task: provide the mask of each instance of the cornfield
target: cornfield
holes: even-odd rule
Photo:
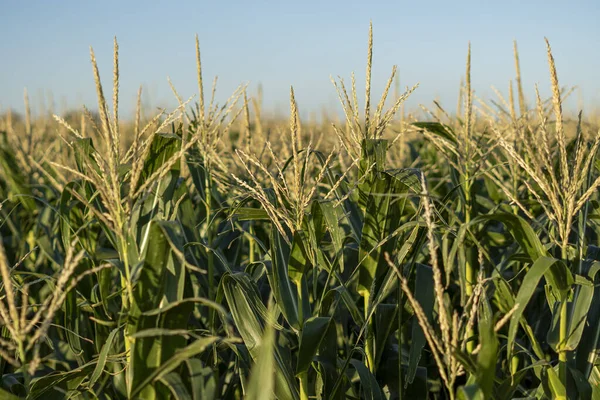
[[[289,120],[261,117],[262,98],[241,85],[223,105],[216,102],[216,80],[207,96],[197,36],[196,41],[198,95],[187,100],[171,85],[178,107],[151,115],[142,106],[140,88],[135,119],[119,120],[119,51],[115,38],[112,100],[106,94],[92,49],[91,61],[97,92],[98,106],[62,115],[32,115],[26,95],[24,117],[5,111],[0,118],[0,362],[2,399],[427,399],[600,399],[600,292],[596,275],[600,269],[599,126],[592,116],[569,116],[561,106],[572,90],[560,86],[550,45],[546,40],[552,97],[525,99],[517,48],[514,44],[515,80],[508,85],[509,98],[477,99],[471,86],[471,51],[468,47],[464,83],[459,87],[457,113],[447,112],[440,103],[409,114],[402,104],[418,86],[400,90],[395,66],[380,98],[372,97],[373,33],[370,28],[364,97],[355,80],[332,79],[344,113],[327,115],[318,121],[303,121],[291,88]]]

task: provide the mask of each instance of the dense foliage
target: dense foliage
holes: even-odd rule
[[[360,109],[354,75],[348,89],[342,79],[335,82],[346,120],[300,121],[292,89],[289,122],[261,117],[261,96],[250,97],[241,86],[224,105],[205,101],[198,41],[197,45],[199,96],[194,106],[173,90],[181,105],[174,111],[146,117],[139,103],[135,120],[129,123],[118,120],[118,48],[115,40],[112,108],[106,99],[93,52],[92,59],[99,109],[56,117],[4,114],[0,127],[0,327],[0,398],[105,399],[311,399],[419,399],[600,398],[600,294],[596,276],[600,267],[597,151],[600,143],[597,125],[586,119],[568,120],[561,105],[568,92],[560,88],[549,44],[548,51],[553,97],[545,102],[538,96],[530,107],[523,93],[515,45],[517,102],[510,84],[509,99],[475,105],[470,82],[470,49],[457,114],[450,116],[439,104],[425,116],[406,115],[401,105],[415,88],[388,96],[394,82],[395,67],[378,104],[371,103],[372,37],[370,33],[365,100]]]

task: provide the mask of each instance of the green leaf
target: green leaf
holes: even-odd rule
[[[583,372],[586,379],[590,376],[594,363],[595,356],[600,348],[600,291],[598,288],[598,272],[600,263],[596,261],[592,263],[587,263],[589,268],[587,274],[589,281],[595,285],[594,287],[580,286],[578,294],[576,292],[574,316],[572,318],[573,323],[572,325],[576,330],[571,334],[577,339],[576,350],[576,364],[579,371]],[[579,340],[576,335],[586,338],[583,341]]]
[[[102,349],[98,357],[97,363],[90,377],[89,382],[89,386],[93,387],[96,382],[103,372],[109,352],[112,347],[114,338],[120,333],[120,328],[116,328],[111,331],[105,343],[103,344]]]
[[[384,355],[388,349],[388,340],[390,336],[395,330],[397,324],[398,304],[378,304],[374,315],[375,337],[375,365],[379,365]]]
[[[185,293],[186,279],[186,271],[179,259],[182,253],[176,237],[178,226],[175,222],[152,222],[150,226],[148,247],[144,260],[137,271],[133,291],[133,303],[129,314],[128,327],[128,340],[131,340],[131,358],[129,370],[129,394],[140,392],[144,387],[143,382],[179,349],[186,345],[186,339],[177,335],[154,337],[134,337],[137,332],[158,328],[164,330],[181,330],[187,328],[189,317],[193,309],[193,304],[188,301],[182,301]],[[148,387],[142,396],[148,397],[153,396],[153,389]],[[163,300],[169,305],[161,309],[157,308]]]
[[[355,359],[351,359],[350,362],[357,372],[359,376],[362,390],[363,398],[367,400],[384,400],[385,398],[379,385],[376,379],[363,362]]]
[[[132,341],[130,371],[131,393],[137,393],[144,389],[147,382],[146,377],[160,370],[168,360],[187,344],[186,338],[180,335],[181,331],[187,327],[189,318],[194,305],[190,302],[180,302],[163,310],[159,309],[152,312],[142,314],[138,317],[134,332],[129,332],[128,339]],[[150,387],[145,393],[152,393]],[[137,338],[136,333],[143,333]],[[174,334],[167,334],[170,330]]]
[[[494,381],[496,376],[496,366],[498,355],[498,341],[494,329],[493,317],[491,308],[486,298],[483,298],[479,311],[478,325],[479,341],[481,348],[477,356],[477,383],[485,398],[493,398]]]
[[[457,143],[456,136],[450,127],[442,124],[438,122],[418,122],[412,124],[418,128],[419,128],[441,137],[455,144]]]
[[[191,344],[183,348],[178,350],[169,358],[162,363],[155,369],[147,375],[133,388],[129,397],[134,398],[140,394],[144,388],[153,382],[160,379],[176,369],[180,364],[193,357],[203,352],[213,344],[219,341],[220,338],[213,336],[206,336],[198,339]]]
[[[74,150],[75,160],[79,172],[83,173],[84,175],[88,173],[87,168],[90,165],[96,172],[100,172],[98,165],[93,155],[96,151],[91,138],[76,138],[71,143]]]
[[[82,347],[80,327],[80,311],[77,305],[77,295],[76,290],[72,290],[67,293],[64,306],[65,306],[64,320],[64,324],[67,329],[66,333],[67,341],[71,350],[75,355],[77,361],[80,366],[84,364],[88,360],[85,360],[85,353]]]
[[[338,265],[338,269],[343,272],[344,268],[344,240],[346,236],[339,222],[341,217],[338,214],[339,209],[334,208],[333,203],[329,201],[314,201],[312,207],[313,218],[317,220],[317,215],[320,216],[320,219],[328,232],[330,233],[332,242],[334,249],[334,263]],[[320,240],[324,232],[317,238]],[[322,230],[315,226],[315,230]]]
[[[222,278],[221,285],[237,329],[253,359],[258,358],[260,345],[264,334],[264,328],[266,321],[279,328],[260,299],[255,283],[245,274],[241,273],[227,274]],[[285,359],[276,346],[274,355],[276,364],[275,392],[279,399],[298,399],[299,397],[294,375],[291,369],[291,360]]]
[[[263,399],[268,400],[274,398],[276,364],[274,355],[275,345],[275,329],[271,326],[267,324],[263,337],[259,346],[255,352],[256,356],[256,361],[250,376],[245,398],[251,400],[259,400]]]
[[[573,301],[568,301],[567,306],[567,313],[568,317],[567,324],[567,338],[566,343],[559,343],[560,337],[560,315],[559,311],[561,302],[557,302],[555,306],[556,311],[553,310],[553,320],[552,329],[548,332],[547,341],[557,351],[559,344],[562,349],[570,351],[577,349],[583,334],[594,293],[593,281],[595,276],[600,269],[600,263],[596,262],[589,271],[589,281],[582,277],[584,281],[582,285],[577,286],[573,297]]]
[[[435,299],[433,283],[433,271],[431,267],[421,264],[416,264],[416,274],[414,294],[416,299],[421,306],[430,323],[433,322],[434,299]],[[409,366],[406,379],[406,384],[412,383],[415,377],[421,356],[423,350],[427,342],[423,330],[415,316],[412,321],[412,327],[411,342],[409,354]]]
[[[27,399],[36,399],[45,394],[57,386],[66,389],[66,387],[71,381],[75,381],[79,382],[93,370],[95,366],[95,362],[91,362],[66,372],[53,372],[42,377],[33,379],[31,383],[30,390]]]
[[[341,299],[353,320],[356,325],[361,326],[364,324],[365,318],[358,308],[356,302],[347,288],[340,285],[328,291],[323,298],[323,301],[321,305],[320,315],[325,316],[328,312],[330,305],[335,302],[337,305],[338,300]]]
[[[566,389],[555,370],[551,366],[543,369],[547,378],[546,382],[545,380],[541,381],[547,385],[548,396],[553,399],[560,400],[567,400],[567,394]]]
[[[379,173],[374,178],[367,199],[364,221],[359,249],[359,269],[358,292],[364,297],[369,297],[372,289],[376,294],[378,290],[378,283],[381,277],[389,268],[383,256],[385,252],[392,253],[395,248],[398,239],[397,235],[390,237],[397,229],[406,198],[407,186],[393,176],[387,173]],[[377,287],[372,287],[375,281]]]
[[[155,135],[154,135],[149,151],[142,170],[141,178],[141,182],[145,182],[151,175],[160,170],[163,166],[179,149],[181,145],[181,140],[177,135],[171,134],[160,133]],[[179,163],[175,163],[171,168],[171,170],[179,170]]]
[[[185,361],[188,370],[189,380],[189,385],[191,390],[192,398],[195,400],[211,400],[216,398],[216,384],[214,374],[211,368],[204,366],[203,362],[196,358],[190,358]]]
[[[279,307],[289,324],[299,330],[298,307],[298,291],[291,281],[289,275],[290,248],[274,226],[271,230],[271,268],[269,271],[268,276],[271,289]]]
[[[307,248],[309,244],[308,235],[303,231],[297,231],[294,236],[292,243],[291,251],[287,262],[289,278],[298,286],[299,286],[307,268],[310,264],[308,252]]]
[[[204,204],[207,199],[207,191],[210,190],[210,198],[214,200],[214,204],[220,204],[224,202],[220,199],[219,192],[216,190],[215,185],[212,185],[212,176],[207,169],[205,156],[202,155],[198,149],[192,147],[186,154],[186,160],[188,169],[194,185]],[[206,218],[204,211],[204,207],[201,207],[200,219]]]
[[[296,368],[296,376],[308,370],[317,352],[325,336],[331,322],[331,317],[312,317],[305,321],[301,332],[297,363]]]
[[[338,337],[336,325],[333,320],[329,325],[322,339],[318,350],[319,354],[317,358],[318,362],[318,370],[319,374],[322,378],[323,383],[322,392],[322,398],[335,400],[343,398],[341,391],[338,390],[337,395],[333,393],[336,381],[338,379],[340,371],[337,369],[338,355],[338,347],[337,345]],[[319,395],[318,390],[316,395]]]
[[[510,358],[520,319],[528,303],[537,287],[540,280],[553,264],[560,262],[559,260],[549,257],[539,257],[531,267],[523,279],[516,298],[515,303],[518,305],[510,319],[509,332],[507,344],[507,357]]]
[[[361,144],[361,157],[359,165],[359,195],[358,203],[361,211],[365,212],[368,201],[368,197],[371,191],[373,181],[379,172],[384,170],[388,145],[387,140],[379,139],[364,139]]]
[[[167,264],[167,268],[165,286],[165,297],[168,302],[174,302],[181,301],[185,297],[191,294],[191,288],[189,288],[189,282],[187,278],[187,271],[184,265],[186,261],[182,239],[184,237],[182,228],[178,222],[172,221],[161,221],[159,224],[161,230],[169,245],[170,254],[171,258]]]
[[[170,372],[159,379],[170,391],[173,396],[176,400],[193,400],[186,388],[181,378],[178,374],[174,372]]]
[[[592,400],[600,400],[600,367],[596,366],[594,366],[591,370],[591,372],[589,376],[589,381],[592,386]]]
[[[167,272],[167,266],[170,260],[170,245],[158,222],[151,222],[148,237],[148,248],[142,264],[140,265],[138,270],[134,269],[132,274],[134,279],[133,298],[130,314],[134,318],[143,312],[152,310],[158,307],[165,290],[165,279]]]
[[[580,400],[591,400],[593,395],[593,391],[591,383],[587,380],[583,373],[573,368],[568,367],[568,370],[570,374],[570,377],[575,384],[573,388],[572,385],[568,385],[567,389],[568,389],[569,398],[573,398],[577,395]],[[572,391],[575,393],[571,393],[571,389],[577,389]]]
[[[494,297],[498,305],[501,312],[505,314],[509,312],[514,307],[515,299],[509,284],[505,280],[500,277],[496,276],[495,283],[496,289],[494,295]],[[533,351],[537,357],[537,359],[544,359],[544,352],[539,343],[535,335],[533,330],[524,317],[521,317],[519,321],[527,336]]]
[[[268,313],[266,308],[262,302],[255,284],[248,276],[242,273],[224,275],[221,282],[221,287],[232,315],[233,319],[248,350],[251,354],[260,343],[264,329],[264,321],[268,319]]]
[[[73,234],[77,232],[77,237],[78,241],[89,254],[95,253],[98,238],[98,234],[97,230],[92,228],[89,220],[86,221],[85,208],[82,203],[75,199],[71,191],[77,191],[77,187],[81,183],[73,181],[67,184],[61,194],[59,211],[60,213],[60,228],[62,240],[64,248],[68,248],[73,240]]]
[[[241,208],[237,208],[233,214],[235,216],[241,221],[251,221],[266,220],[270,220],[268,213],[262,209],[251,208],[247,207],[243,207]]]
[[[547,256],[548,254],[538,236],[531,227],[526,220],[516,215],[508,213],[492,213],[494,214],[481,215],[475,218],[469,223],[461,226],[456,239],[456,243],[462,243],[468,230],[477,225],[491,221],[496,221],[505,225],[510,233],[533,262],[542,256]],[[457,249],[453,249],[450,257],[450,261],[454,260]]]
[[[351,188],[346,180],[342,180],[339,184],[336,193],[337,199],[343,199],[343,214],[350,230],[350,236],[356,243],[360,243],[360,234],[363,226],[364,214],[360,208],[357,200],[358,194]],[[335,185],[335,182],[331,183]]]
[[[466,385],[459,388],[457,392],[458,396],[456,397],[460,400],[485,400],[484,394],[479,385],[475,384],[469,384],[471,385]]]

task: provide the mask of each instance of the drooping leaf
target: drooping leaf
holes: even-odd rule
[[[130,397],[134,398],[140,394],[148,385],[157,380],[159,380],[177,368],[182,363],[189,358],[193,357],[203,352],[220,338],[212,336],[207,336],[196,340],[187,346],[175,352],[171,357],[167,359],[154,369],[139,382],[131,391]]]
[[[519,324],[519,321],[527,305],[537,287],[540,280],[553,264],[558,263],[559,260],[549,257],[539,257],[534,263],[524,277],[516,298],[515,303],[518,304],[510,319],[509,332],[507,346],[508,357],[510,357]]]
[[[451,142],[452,143],[456,144],[457,140],[455,135],[451,128],[438,122],[418,122],[412,124],[419,128],[427,131]]]
[[[275,380],[276,367],[274,354],[275,348],[275,329],[267,324],[261,343],[256,351],[255,364],[252,369],[246,393],[246,399],[253,400],[263,399],[268,400],[274,398]]]
[[[310,366],[317,351],[318,350],[331,322],[331,317],[313,317],[306,320],[304,323],[300,337],[300,341],[297,364],[296,367],[296,376],[307,371]]]
[[[359,376],[361,384],[361,388],[363,393],[364,398],[368,400],[382,400],[385,398],[379,385],[376,379],[365,365],[365,364],[358,360],[352,359],[350,362],[357,372]]]
[[[95,366],[95,362],[90,362],[68,372],[60,371],[51,373],[39,378],[35,378],[32,380],[30,390],[27,397],[29,399],[38,399],[43,395],[57,387],[64,389],[66,388],[70,381],[75,381],[80,382],[85,377],[92,372]]]
[[[264,332],[265,321],[272,320],[268,323],[275,323],[260,299],[255,284],[244,274],[237,274],[228,274],[223,277],[221,285],[235,323],[245,344],[253,359],[257,359]],[[299,396],[290,361],[284,358],[276,346],[274,356],[276,365],[275,392],[278,398],[298,400]]]
[[[89,384],[92,388],[102,374],[110,351],[113,345],[113,341],[120,331],[120,329],[116,328],[112,330],[103,346],[98,358],[97,363],[89,379]]]
[[[169,390],[173,396],[177,400],[192,400],[191,396],[188,392],[181,378],[178,374],[174,372],[170,372],[159,379],[159,381],[165,385]]]

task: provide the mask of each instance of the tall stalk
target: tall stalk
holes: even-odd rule
[[[462,181],[464,196],[464,202],[462,211],[463,215],[463,224],[467,225],[471,222],[473,215],[472,182],[473,176],[471,155],[472,156],[471,142],[473,111],[473,105],[471,81],[471,47],[469,42],[466,66],[466,80],[465,86],[466,96],[464,130],[464,136],[463,140],[464,150]],[[466,299],[471,297],[473,293],[473,286],[476,279],[476,272],[475,261],[477,257],[474,246],[469,246],[465,251],[465,266],[464,274],[465,278],[464,297]],[[467,342],[467,349],[468,353],[472,353],[475,347],[475,343],[472,339]],[[474,334],[474,330],[470,327],[467,334],[471,339]]]
[[[301,338],[304,324],[304,314],[302,304],[303,304],[302,287],[302,279],[298,279],[295,283],[297,288],[298,302],[298,316],[299,328],[298,337]],[[300,400],[308,400],[308,392],[309,388],[308,383],[308,370],[299,374]]]
[[[365,333],[365,352],[367,360],[367,366],[371,372],[371,373],[376,374],[375,361],[375,351],[374,347],[375,345],[374,324],[371,317],[369,312],[370,294],[365,294],[364,299],[365,319],[367,322],[367,327]]]
[[[205,199],[206,225],[206,238],[208,251],[207,252],[208,286],[208,293],[209,299],[214,300],[215,293],[214,282],[214,277],[215,273],[214,268],[214,256],[213,252],[214,232],[211,219],[212,219],[212,178],[210,168],[205,158]]]

